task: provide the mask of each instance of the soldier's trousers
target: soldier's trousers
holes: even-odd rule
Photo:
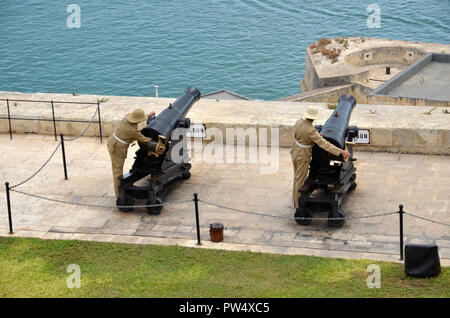
[[[127,153],[127,146],[120,144],[113,138],[108,140],[108,151],[111,159],[112,167],[112,171],[116,198],[120,197],[119,196],[119,185],[123,177],[123,168]]]
[[[303,186],[308,174],[310,156],[307,151],[303,151],[299,149],[294,148],[291,152],[291,156],[292,160],[294,173],[293,188],[293,202],[296,208],[298,208],[298,203],[300,195],[299,189]]]

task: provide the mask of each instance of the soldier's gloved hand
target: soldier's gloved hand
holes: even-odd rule
[[[157,142],[153,141],[149,141],[146,145],[146,148],[147,152],[155,152],[157,147]]]
[[[348,151],[347,149],[344,150],[343,151],[342,149],[341,154],[345,161],[346,160],[352,155],[348,152]]]
[[[149,156],[154,156],[158,157],[160,155],[156,152],[158,143],[154,141],[149,141],[146,145],[146,149],[148,157]]]
[[[154,116],[155,116],[155,111],[153,111],[148,114],[148,118],[150,118]]]

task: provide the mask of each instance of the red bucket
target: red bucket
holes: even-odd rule
[[[211,241],[214,242],[222,242],[223,240],[223,231],[224,227],[223,224],[219,223],[212,223],[214,224],[210,224],[210,233]]]

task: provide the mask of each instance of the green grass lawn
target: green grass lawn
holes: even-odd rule
[[[450,297],[450,270],[444,267],[440,276],[429,279],[415,279],[406,277],[401,264],[374,261],[333,259],[303,256],[293,256],[174,247],[148,245],[144,246],[109,243],[0,237],[0,297]],[[369,264],[378,264],[381,268],[381,289],[369,289],[365,283],[369,274],[365,271]],[[81,288],[66,288],[66,279],[71,273],[65,272],[69,264],[78,264],[81,269]]]

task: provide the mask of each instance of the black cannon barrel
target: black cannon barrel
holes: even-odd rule
[[[170,108],[170,106],[162,111],[155,119],[151,120],[149,124],[141,131],[144,136],[152,138],[154,140],[158,140],[158,136],[160,135],[170,139],[173,130],[178,127],[178,122],[185,117],[188,112],[194,103],[200,99],[201,95],[199,90],[195,87],[188,87],[183,95],[177,98]]]
[[[338,105],[330,117],[321,128],[320,132],[326,140],[338,147],[344,150],[347,135],[347,131],[352,111],[356,104],[356,99],[352,95],[346,94],[340,97],[338,101]]]

